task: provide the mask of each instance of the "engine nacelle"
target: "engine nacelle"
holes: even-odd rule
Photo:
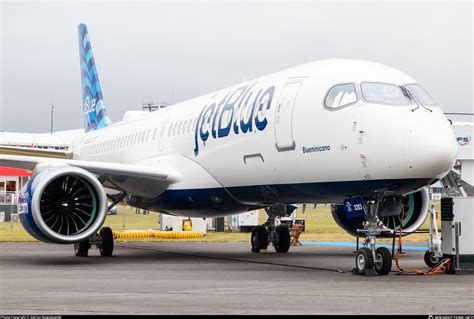
[[[405,207],[405,215],[402,227],[403,233],[405,235],[413,232],[420,228],[426,219],[428,214],[429,199],[428,190],[424,188],[419,191],[402,197],[402,201]],[[365,235],[357,232],[357,229],[363,229],[364,216],[354,216],[348,213],[344,205],[334,205],[332,208],[332,215],[338,225],[351,235],[360,237]],[[400,228],[402,214],[401,210],[388,214],[383,211],[378,213],[380,221],[388,228],[392,230],[397,234]],[[387,237],[390,235],[382,234],[381,237]]]
[[[30,179],[23,189],[19,199],[19,215],[21,223],[28,233],[37,239],[44,242],[66,244],[77,243],[92,236],[102,225],[105,219],[107,210],[107,199],[104,189],[95,176],[83,169],[66,165],[47,167],[41,170]]]

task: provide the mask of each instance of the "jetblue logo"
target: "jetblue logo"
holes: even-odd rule
[[[91,102],[91,96],[87,96],[84,101],[83,108],[83,114],[85,115],[89,115],[87,114],[95,112],[96,102],[96,98],[93,98]]]
[[[201,142],[204,147],[210,138],[215,139],[225,138],[231,134],[245,134],[254,131],[263,131],[268,125],[267,115],[274,97],[275,87],[271,86],[266,89],[255,89],[255,83],[252,84],[244,85],[233,91],[229,91],[225,96],[212,101],[202,109],[198,118],[195,130],[195,142],[194,153],[196,157],[199,153],[199,149]]]

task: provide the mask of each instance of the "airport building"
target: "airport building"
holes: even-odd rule
[[[26,133],[6,132],[0,131],[0,146],[17,147],[28,147],[40,149],[44,149],[67,150],[74,138],[83,133],[83,129],[76,130],[61,131],[53,133]]]
[[[12,214],[16,213],[17,195],[21,189],[26,183],[29,177],[32,175],[30,171],[20,169],[0,167],[0,222],[5,221],[10,221]]]

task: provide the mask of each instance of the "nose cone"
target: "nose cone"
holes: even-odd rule
[[[410,173],[413,177],[434,178],[441,178],[448,173],[455,163],[458,149],[455,136],[450,126],[443,123],[443,125],[429,129],[420,127],[413,127],[405,136],[403,147],[404,157],[408,166]]]

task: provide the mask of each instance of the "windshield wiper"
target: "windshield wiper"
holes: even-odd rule
[[[422,107],[430,112],[432,112],[433,111],[423,105],[416,96],[412,94],[412,93],[409,89],[402,85],[400,85],[400,89],[401,89],[404,95],[414,102],[417,106],[417,107],[411,110],[413,112],[419,108]]]

